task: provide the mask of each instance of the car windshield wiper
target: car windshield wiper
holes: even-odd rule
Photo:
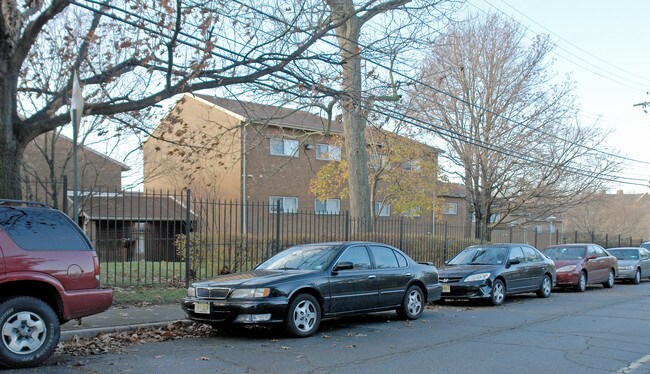
[[[469,263],[469,265],[491,265],[491,263],[477,262],[473,262]]]
[[[275,268],[271,270],[298,270],[297,268],[291,267],[282,267],[280,268]]]

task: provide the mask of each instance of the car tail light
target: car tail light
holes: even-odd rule
[[[98,286],[100,283],[100,265],[99,260],[97,256],[93,256],[94,268],[94,274],[96,279],[98,283]]]

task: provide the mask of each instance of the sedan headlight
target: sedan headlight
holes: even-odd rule
[[[196,297],[196,288],[193,286],[191,286],[187,288],[187,296],[190,297]]]
[[[477,274],[471,275],[465,278],[464,281],[467,282],[481,281],[489,278],[490,277],[490,273],[481,273]]]
[[[250,288],[246,289],[236,289],[231,293],[230,298],[233,299],[244,299],[261,298],[269,296],[270,292],[270,288]]]
[[[634,268],[634,266],[619,266],[619,269],[622,270],[633,270]]]
[[[564,266],[560,268],[557,269],[556,272],[571,272],[576,270],[576,266],[574,265],[567,265],[569,266]]]

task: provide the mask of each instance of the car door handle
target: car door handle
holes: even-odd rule
[[[404,273],[405,277],[410,277],[413,275],[410,273],[405,273],[405,275]]]
[[[369,274],[368,279],[375,279],[376,277],[376,275],[370,275]]]

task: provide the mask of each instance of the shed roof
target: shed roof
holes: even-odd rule
[[[118,192],[88,193],[80,192],[79,197],[82,214],[90,220],[122,220],[145,221],[178,221],[187,219],[187,209],[179,197],[139,192]],[[193,220],[197,217],[190,208],[190,219]],[[71,195],[71,190],[67,192]]]

